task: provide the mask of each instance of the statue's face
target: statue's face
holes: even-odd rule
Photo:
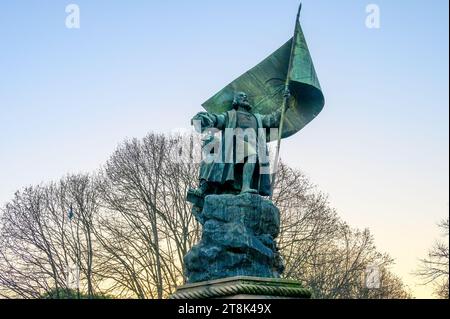
[[[244,92],[238,92],[235,97],[235,101],[238,106],[246,108],[247,110],[251,110],[251,106],[249,102],[247,94]]]

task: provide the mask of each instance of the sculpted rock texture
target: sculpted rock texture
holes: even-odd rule
[[[196,212],[196,217],[203,227],[202,239],[198,245],[194,246],[184,259],[186,274],[189,283],[198,282],[236,276],[247,276],[279,278],[284,268],[274,240],[279,235],[280,217],[278,208],[270,201],[256,194],[243,194],[239,195],[211,195],[206,197],[202,212]]]

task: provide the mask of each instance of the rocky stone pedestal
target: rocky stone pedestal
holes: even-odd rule
[[[241,195],[211,195],[206,197],[201,210],[194,206],[193,211],[197,219],[203,226],[201,241],[188,252],[184,259],[185,269],[185,274],[188,280],[188,284],[178,288],[172,299],[237,298],[237,299],[300,298],[310,298],[311,293],[298,282],[280,279],[284,266],[276,245],[275,240],[279,233],[280,221],[280,214],[278,208],[270,201],[256,194],[243,194]]]
[[[206,197],[202,211],[196,213],[196,217],[203,227],[201,241],[190,250],[184,259],[185,267],[185,274],[189,283],[193,283],[237,276],[245,276],[275,278],[279,278],[284,268],[274,239],[279,235],[280,217],[278,208],[270,201],[256,194],[244,194],[242,195],[211,195]]]
[[[275,278],[264,278],[240,276],[185,285],[178,288],[177,292],[169,298],[174,299],[280,299],[307,299],[311,298],[311,294],[309,290],[302,287],[300,283],[294,281]]]

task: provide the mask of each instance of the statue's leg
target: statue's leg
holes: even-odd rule
[[[242,188],[241,193],[258,193],[258,191],[254,189],[251,188],[251,184],[252,182],[253,176],[256,166],[256,155],[250,155],[244,165],[243,169],[243,173]]]

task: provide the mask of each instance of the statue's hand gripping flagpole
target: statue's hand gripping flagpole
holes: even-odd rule
[[[311,122],[323,109],[325,101],[302,28],[299,21],[301,8],[300,3],[295,26],[294,37],[289,40],[257,65],[234,80],[201,105],[210,113],[216,114],[230,111],[235,93],[244,91],[248,95],[253,97],[254,113],[262,115],[271,114],[269,126],[273,127],[273,116],[278,115],[277,124],[278,134],[269,134],[264,142],[277,141],[275,161],[271,166],[273,169],[270,181],[267,177],[259,181],[260,195],[267,196],[272,194],[278,175],[281,139],[294,135]],[[282,84],[280,93],[280,79]]]
[[[273,178],[271,184],[272,193],[270,197],[271,200],[273,196],[273,192],[276,181],[277,172],[279,163],[279,159],[281,143],[282,134],[284,126],[285,115],[287,106],[290,98],[290,90],[289,90],[291,78],[291,74],[293,63],[293,59],[295,47],[295,42],[298,34],[299,28],[298,20],[299,20],[302,7],[302,3],[300,3],[295,23],[294,36],[292,42],[290,57],[287,75],[285,85],[283,97],[283,101],[281,109],[281,116],[278,131],[277,145],[274,166],[274,171]]]

